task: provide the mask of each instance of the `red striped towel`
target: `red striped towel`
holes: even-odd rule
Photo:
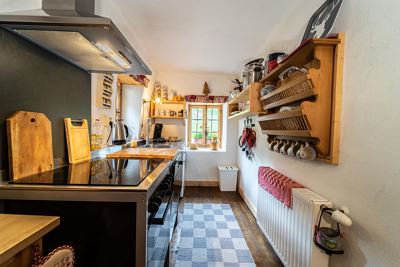
[[[291,208],[292,194],[292,188],[303,188],[304,186],[292,180],[284,175],[273,169],[269,167],[265,167],[261,166],[263,167],[259,167],[258,178],[258,182],[260,186],[274,196],[288,207]]]

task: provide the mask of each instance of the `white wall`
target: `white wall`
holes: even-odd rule
[[[231,134],[237,132],[237,122],[228,120],[227,125],[227,143],[225,152],[220,152],[188,151],[187,154],[186,176],[188,181],[214,181],[218,180],[218,175],[217,166],[223,164],[234,164],[236,161],[236,139],[235,134]],[[231,82],[236,76],[232,75],[201,73],[179,72],[157,72],[157,80],[166,85],[170,88],[177,91],[179,95],[197,94],[201,95],[202,93],[204,82],[207,81],[211,91],[211,95],[228,95],[233,86]],[[169,125],[164,125],[163,135],[167,136],[171,133]],[[163,123],[171,123],[166,120],[162,120]],[[180,126],[184,129],[183,125]]]
[[[400,29],[399,25],[400,1],[351,0],[344,3],[334,30],[346,32],[345,73],[344,78],[340,163],[338,167],[318,162],[306,162],[293,159],[268,151],[266,143],[266,136],[262,136],[258,126],[258,135],[255,163],[249,163],[238,151],[238,162],[240,166],[242,180],[240,185],[252,203],[256,205],[257,193],[257,166],[262,165],[269,165],[329,199],[336,205],[345,205],[350,208],[353,226],[346,230],[345,255],[332,257],[330,266],[400,266],[400,214],[397,205],[400,201],[400,169],[398,161],[400,122],[400,115],[398,75],[400,71],[400,56],[398,46],[400,39]],[[299,5],[298,12],[291,13],[291,19],[282,25],[275,36],[271,36],[271,40],[280,40],[279,32],[288,31],[294,25],[298,25],[304,17],[308,17],[323,1],[307,1],[307,11]],[[295,47],[301,37],[301,32],[290,42],[282,38],[285,47]],[[271,50],[277,48],[270,46]]]
[[[6,0],[0,0],[0,11],[1,13],[12,12],[22,10],[30,10],[37,9],[41,8],[41,0],[22,1]]]
[[[144,88],[142,87],[130,85],[122,85],[122,117],[124,121],[124,125],[125,123],[133,133],[133,138],[137,139],[139,137],[140,133],[139,134],[142,118],[142,112],[143,100]]]

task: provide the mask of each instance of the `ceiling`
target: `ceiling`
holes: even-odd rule
[[[96,0],[96,14],[109,17],[114,21],[128,40],[154,71],[181,71],[229,74],[237,74],[241,72],[243,64],[249,60],[260,56],[265,57],[269,52],[281,50],[289,51],[293,48],[282,46],[285,40],[296,40],[300,38],[309,18],[323,0],[227,0],[122,0]],[[41,0],[22,1],[0,0],[0,12],[40,8]]]
[[[281,16],[289,10],[295,10],[300,4],[304,5],[306,1],[282,0],[278,1],[270,0],[171,0],[137,0],[133,1],[121,0],[96,0],[96,14],[110,16],[126,35],[134,36],[136,42],[135,47],[140,46],[152,67],[157,71],[174,71],[209,72],[225,74],[236,74],[241,72],[243,64],[248,60],[260,55],[265,56],[269,51],[265,50],[269,37],[283,21],[288,19],[288,16]],[[306,14],[301,27],[305,27],[310,14]],[[311,14],[316,10],[311,7]]]

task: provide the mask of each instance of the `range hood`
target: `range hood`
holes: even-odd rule
[[[109,18],[98,16],[94,14],[95,6],[95,0],[42,0],[42,9],[0,14],[0,26],[59,56],[69,62],[88,72],[140,74],[145,74],[150,75],[151,71],[148,67],[124,37],[115,25]]]

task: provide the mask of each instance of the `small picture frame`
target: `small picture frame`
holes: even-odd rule
[[[344,0],[327,0],[312,16],[310,19],[303,37],[302,43],[310,39],[317,38],[323,38],[327,37],[333,27],[335,21],[343,1]]]

